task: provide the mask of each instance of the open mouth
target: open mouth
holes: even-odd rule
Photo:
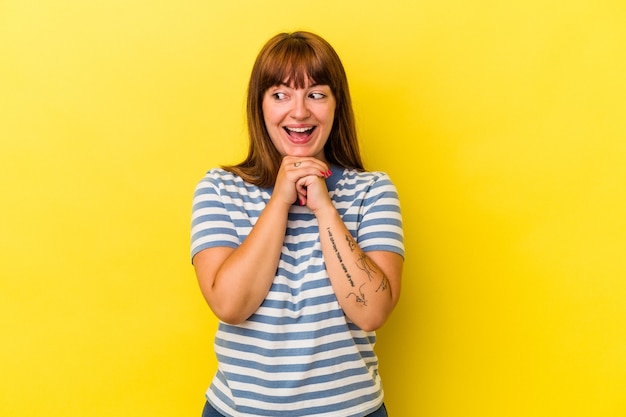
[[[316,126],[311,126],[307,127],[284,127],[285,130],[289,136],[295,139],[305,139],[310,137],[314,130],[315,130]]]

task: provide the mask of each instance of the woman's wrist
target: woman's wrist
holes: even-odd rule
[[[340,217],[335,207],[331,204],[317,209],[313,212],[317,219],[319,224],[325,224],[332,221],[335,217]]]
[[[289,202],[283,200],[279,195],[273,194],[268,201],[264,210],[274,211],[278,210],[284,212],[285,216],[287,214],[290,208],[294,203],[294,202],[289,203]]]

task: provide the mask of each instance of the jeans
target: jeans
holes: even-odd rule
[[[203,410],[202,417],[225,417],[218,412],[207,402],[206,402]],[[385,407],[384,402],[381,407],[376,411],[365,417],[388,417],[387,411]]]

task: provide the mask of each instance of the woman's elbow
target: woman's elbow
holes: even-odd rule
[[[233,305],[233,303],[222,303],[214,301],[207,299],[207,303],[215,316],[222,322],[232,325],[238,325],[242,323],[248,319],[251,314],[247,313],[243,307],[237,305]]]
[[[376,331],[382,327],[386,322],[391,312],[386,312],[384,313],[372,314],[360,317],[359,319],[352,322],[356,325],[362,330],[368,332]]]
[[[361,330],[366,331],[375,331],[381,328],[387,321],[391,315],[396,306],[398,301],[398,297],[395,297],[391,302],[391,304],[380,310],[376,311],[372,311],[367,314],[362,315],[353,321]]]

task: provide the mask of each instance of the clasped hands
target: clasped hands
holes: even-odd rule
[[[273,193],[273,196],[279,198],[286,204],[292,205],[295,202],[302,206],[306,206],[314,212],[325,207],[332,206],[332,204],[325,181],[331,174],[328,164],[314,157],[305,157],[285,156],[282,161],[276,180]]]

